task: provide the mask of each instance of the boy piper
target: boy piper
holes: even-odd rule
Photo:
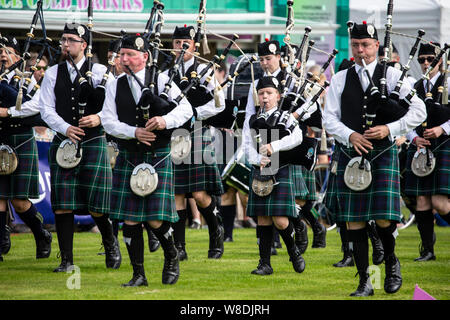
[[[157,91],[154,95],[148,90],[142,93],[139,82],[147,86],[149,82],[149,75],[145,68],[148,57],[149,44],[142,36],[130,35],[124,38],[122,48],[120,52],[120,62],[126,73],[121,75],[108,86],[102,117],[102,122],[107,133],[117,138],[120,150],[114,170],[113,185],[111,204],[112,212],[110,218],[124,220],[123,235],[133,269],[133,276],[131,280],[122,286],[148,286],[143,264],[144,260],[144,247],[142,222],[148,221],[154,233],[160,242],[163,249],[165,258],[162,279],[162,284],[175,284],[179,276],[179,260],[178,253],[173,240],[171,224],[177,221],[178,217],[175,210],[174,179],[170,154],[170,136],[164,135],[164,131],[181,126],[192,116],[191,107],[186,99],[182,99],[177,107],[165,115],[152,117],[147,122],[143,119],[140,107],[150,104],[149,112],[168,103],[156,94],[164,90],[164,85],[168,79],[166,75],[160,73],[157,80]],[[135,167],[143,163],[151,166],[156,171],[157,177],[153,192],[145,196],[137,195],[135,190],[130,188],[130,178],[134,175]],[[177,86],[172,86],[168,94],[170,103],[181,93]]]

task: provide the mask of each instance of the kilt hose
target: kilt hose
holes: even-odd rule
[[[367,160],[370,160],[372,168],[372,182],[366,190],[360,191],[353,191],[346,186],[344,180],[344,173],[346,166],[351,158],[359,156],[353,148],[347,148],[338,143],[332,157],[331,172],[325,201],[327,206],[333,213],[335,220],[341,222],[354,222],[385,219],[386,220],[400,221],[401,216],[400,209],[400,177],[399,170],[398,151],[396,146],[389,143],[384,143],[380,146],[374,145],[374,149],[369,151]],[[333,168],[337,162],[337,171],[333,174]]]
[[[219,170],[216,162],[214,148],[212,144],[212,139],[210,131],[208,128],[202,128],[191,132],[192,146],[190,156],[183,160],[182,164],[174,164],[175,190],[175,194],[187,194],[199,191],[205,191],[209,194],[219,196],[223,194],[224,190]]]
[[[259,167],[252,166],[252,172],[250,180],[250,189],[247,210],[247,216],[253,217],[262,216],[278,216],[297,217],[298,215],[295,204],[294,169],[290,164],[279,169],[275,177],[278,184],[274,186],[273,191],[268,196],[262,197],[259,196],[254,193],[251,187],[255,170],[259,170]]]
[[[412,144],[410,146],[407,153],[407,165],[405,173],[405,194],[409,196],[432,195],[436,195],[440,194],[445,195],[450,195],[450,137],[446,136],[442,136],[437,139],[430,140],[431,144],[430,149],[433,153],[436,159],[436,164],[435,168],[431,174],[425,177],[417,177],[411,170],[411,164],[414,154],[417,150],[416,146]]]
[[[149,152],[131,152],[121,149],[116,161],[113,177],[113,184],[111,200],[111,209],[110,218],[113,219],[134,221],[138,222],[154,220],[168,221],[172,223],[178,221],[178,216],[176,212],[173,181],[174,179],[171,157],[169,155],[170,151],[169,147],[156,149],[154,154]],[[130,179],[133,171],[136,166],[144,162],[154,166],[164,158],[166,157],[155,169],[158,175],[158,185],[155,191],[149,195],[142,197],[133,193],[130,186]]]
[[[11,135],[6,137],[5,143],[15,150],[18,158],[18,168],[10,175],[4,175],[0,176],[0,199],[35,199],[39,198],[39,174],[38,165],[39,161],[37,145],[34,136],[33,130],[31,129],[24,133]]]
[[[51,199],[53,211],[60,210],[77,210],[86,211],[103,214],[108,214],[110,209],[110,202],[112,182],[112,174],[108,156],[106,138],[102,136],[90,139],[82,143],[82,158],[79,164],[75,168],[67,169],[60,167],[56,161],[56,153],[60,144],[65,138],[57,134],[53,140],[49,152],[49,162],[51,173]]]

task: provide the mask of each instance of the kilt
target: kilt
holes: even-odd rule
[[[303,167],[299,165],[292,165],[291,168],[293,175],[294,192],[296,200],[297,199],[308,199],[309,197],[309,184],[308,186],[309,181],[306,180],[307,176],[305,176],[304,172],[308,170],[303,170]]]
[[[446,195],[450,195],[450,138],[447,136],[442,136],[437,139],[430,140],[431,144],[430,150],[432,151],[436,159],[436,164],[435,168],[431,174],[425,177],[417,177],[411,170],[411,164],[414,154],[417,150],[416,146],[412,144],[410,146],[407,153],[407,164],[405,174],[405,194],[409,196],[430,195],[435,195],[439,194]]]
[[[373,150],[369,151],[368,159],[378,158],[371,160],[372,172],[372,183],[365,191],[353,191],[346,186],[344,180],[344,172],[347,164],[351,158],[359,156],[353,148],[348,148],[338,144],[334,152],[331,169],[337,161],[337,172],[330,174],[329,182],[325,201],[327,208],[333,212],[335,220],[341,222],[355,222],[384,219],[388,220],[399,221],[401,217],[400,208],[400,181],[398,155],[398,151],[395,145],[388,149],[391,143],[386,143],[381,146],[374,146]]]
[[[274,187],[270,195],[263,197],[256,195],[252,190],[251,186],[255,170],[259,170],[259,167],[252,166],[252,172],[250,180],[250,190],[247,208],[247,216],[253,217],[262,216],[278,216],[297,217],[298,215],[295,204],[294,183],[293,185],[294,173],[293,166],[289,165],[279,169],[275,177],[279,184]]]
[[[10,175],[4,175],[0,176],[0,199],[35,199],[39,198],[39,175],[38,164],[39,162],[38,151],[32,128],[28,132],[21,134],[17,134],[8,136],[5,142],[12,148],[15,149],[18,159],[18,168]]]
[[[172,222],[178,221],[175,204],[172,163],[170,155],[158,165],[155,169],[158,175],[158,185],[156,190],[151,194],[144,197],[139,196],[133,193],[130,186],[130,178],[135,167],[144,162],[154,165],[168,155],[170,151],[169,147],[156,149],[154,154],[149,152],[144,153],[134,152],[130,152],[126,150],[121,150],[118,156],[114,170],[111,203],[111,212],[110,217],[113,219],[126,220],[140,222],[144,221],[157,220]]]
[[[192,145],[190,157],[183,160],[182,164],[174,164],[175,190],[175,194],[186,194],[199,191],[206,191],[211,195],[215,195],[219,196],[225,192],[222,183],[220,173],[216,162],[214,148],[212,144],[212,137],[209,128],[203,128],[196,131],[191,132]]]
[[[102,136],[94,138],[82,143],[82,158],[79,164],[75,168],[67,169],[60,167],[56,161],[56,153],[59,146],[64,137],[57,135],[53,140],[49,152],[49,162],[51,174],[51,199],[53,211],[58,210],[77,210],[105,214],[109,214],[112,182],[112,172],[108,157],[106,138]]]

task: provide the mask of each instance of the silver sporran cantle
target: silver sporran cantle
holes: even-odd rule
[[[355,191],[362,191],[368,188],[372,181],[372,177],[371,166],[370,162],[366,159],[364,159],[364,168],[360,169],[359,167],[363,157],[353,157],[349,162],[346,167],[344,174],[344,181],[347,187]]]
[[[269,196],[271,192],[272,192],[274,187],[277,183],[276,183],[274,175],[262,175],[260,171],[261,170],[255,170],[253,175],[252,188],[253,192],[257,195],[261,197]]]
[[[80,162],[82,158],[82,148],[80,151],[80,157],[76,157],[77,150],[78,144],[74,143],[69,139],[65,139],[65,140],[61,142],[56,153],[56,160],[59,166],[66,169],[70,169],[76,167]]]
[[[436,159],[431,151],[426,152],[428,151],[424,148],[419,149],[421,150],[416,151],[413,157],[411,164],[411,169],[414,174],[419,177],[423,177],[427,176],[432,173],[435,167],[436,163]],[[427,165],[427,160],[429,160],[429,165]]]
[[[189,135],[185,135],[185,136],[180,135],[178,136],[173,136],[171,139],[171,156],[173,161],[177,164],[179,163],[189,155],[192,147],[192,141],[190,136]]]
[[[17,168],[18,166],[18,158],[14,149],[7,145],[2,144],[1,146],[0,144],[0,175],[8,175],[12,174]]]
[[[150,194],[155,191],[158,185],[158,175],[156,171],[152,165],[146,163],[142,163],[135,167],[132,173],[130,180],[130,185],[131,189],[135,194],[139,196],[144,197]]]
[[[119,153],[119,149],[117,143],[116,143],[113,141],[109,141],[107,144],[108,158],[110,162],[111,168],[114,169],[116,162],[117,157]]]

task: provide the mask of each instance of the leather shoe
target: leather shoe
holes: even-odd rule
[[[416,261],[422,262],[425,261],[436,260],[436,258],[434,254],[434,248],[435,236],[433,233],[433,242],[431,243],[429,243],[422,241],[422,245],[421,243],[419,251],[421,256],[413,260]]]
[[[161,245],[160,241],[158,239],[153,232],[149,231],[148,234],[148,241],[149,249],[151,253],[157,251]]]
[[[277,250],[273,245],[271,248],[271,255],[277,255],[278,253],[277,254]]]
[[[281,249],[282,247],[282,245],[280,241],[274,241],[273,246],[273,247],[277,249]]]
[[[11,246],[11,242],[10,238],[11,228],[7,225],[5,225],[5,227],[3,239],[0,239],[0,254],[2,254],[6,255],[10,250]]]
[[[374,291],[370,280],[369,274],[365,272],[366,273],[360,273],[360,278],[358,287],[356,291],[350,294],[350,296],[361,297],[371,296],[374,295]]]
[[[308,242],[307,228],[306,224],[302,221],[299,222],[303,225],[294,228],[295,230],[295,243],[299,250],[302,255],[307,250]]]
[[[173,257],[165,257],[164,264],[164,266],[162,274],[162,283],[165,284],[174,284],[178,281],[180,271],[179,270],[179,264],[178,253]]]
[[[178,257],[180,262],[181,261],[188,260],[188,256],[186,251],[185,249],[185,245],[181,243],[177,243],[179,244],[176,244],[176,248],[178,252]]]
[[[344,253],[343,259],[340,261],[332,265],[335,267],[345,267],[354,266],[354,262],[352,253],[349,249],[349,244],[348,242],[342,244],[342,249]]]
[[[74,266],[73,267],[73,262],[62,254],[61,253],[62,259],[61,263],[55,270],[54,268],[53,272],[65,272],[72,271]]]
[[[52,234],[48,231],[44,229],[44,231],[43,229],[44,234],[42,239],[36,240],[36,259],[47,258],[50,256],[51,252]]]
[[[223,241],[224,243],[224,231],[223,227],[219,225],[217,231],[213,233],[210,234],[210,241],[208,253],[208,258],[216,259],[220,259],[222,257],[224,250]]]
[[[401,287],[402,283],[402,278],[400,268],[400,263],[397,257],[394,254],[386,258],[385,263],[385,269],[386,275],[384,283],[384,289],[386,293],[394,293],[398,291]]]
[[[291,254],[290,252],[290,260],[292,263],[294,269],[297,273],[301,273],[304,271],[305,267],[305,262],[298,248],[296,246],[294,250]]]
[[[133,277],[128,283],[122,284],[122,287],[133,287],[144,286],[148,286],[148,283],[146,278],[145,275],[139,274],[135,274],[137,275],[133,275]]]
[[[432,252],[428,251],[426,252],[425,252],[419,257],[413,260],[416,261],[420,262],[427,261],[436,260],[436,258],[434,254]]]
[[[233,242],[233,239],[230,237],[226,237],[224,240],[224,242]]]
[[[113,243],[107,244],[106,245],[106,240],[104,245],[105,249],[105,259],[106,267],[109,268],[113,269],[117,269],[120,267],[122,259],[118,240],[114,237],[113,236],[114,241]]]
[[[325,227],[321,223],[320,226],[320,230],[313,230],[313,239],[312,248],[325,248],[326,246],[326,233],[327,231]]]
[[[260,260],[258,265],[256,269],[251,272],[251,274],[260,275],[269,275],[273,273],[273,271],[272,267],[268,264],[264,263]]]

